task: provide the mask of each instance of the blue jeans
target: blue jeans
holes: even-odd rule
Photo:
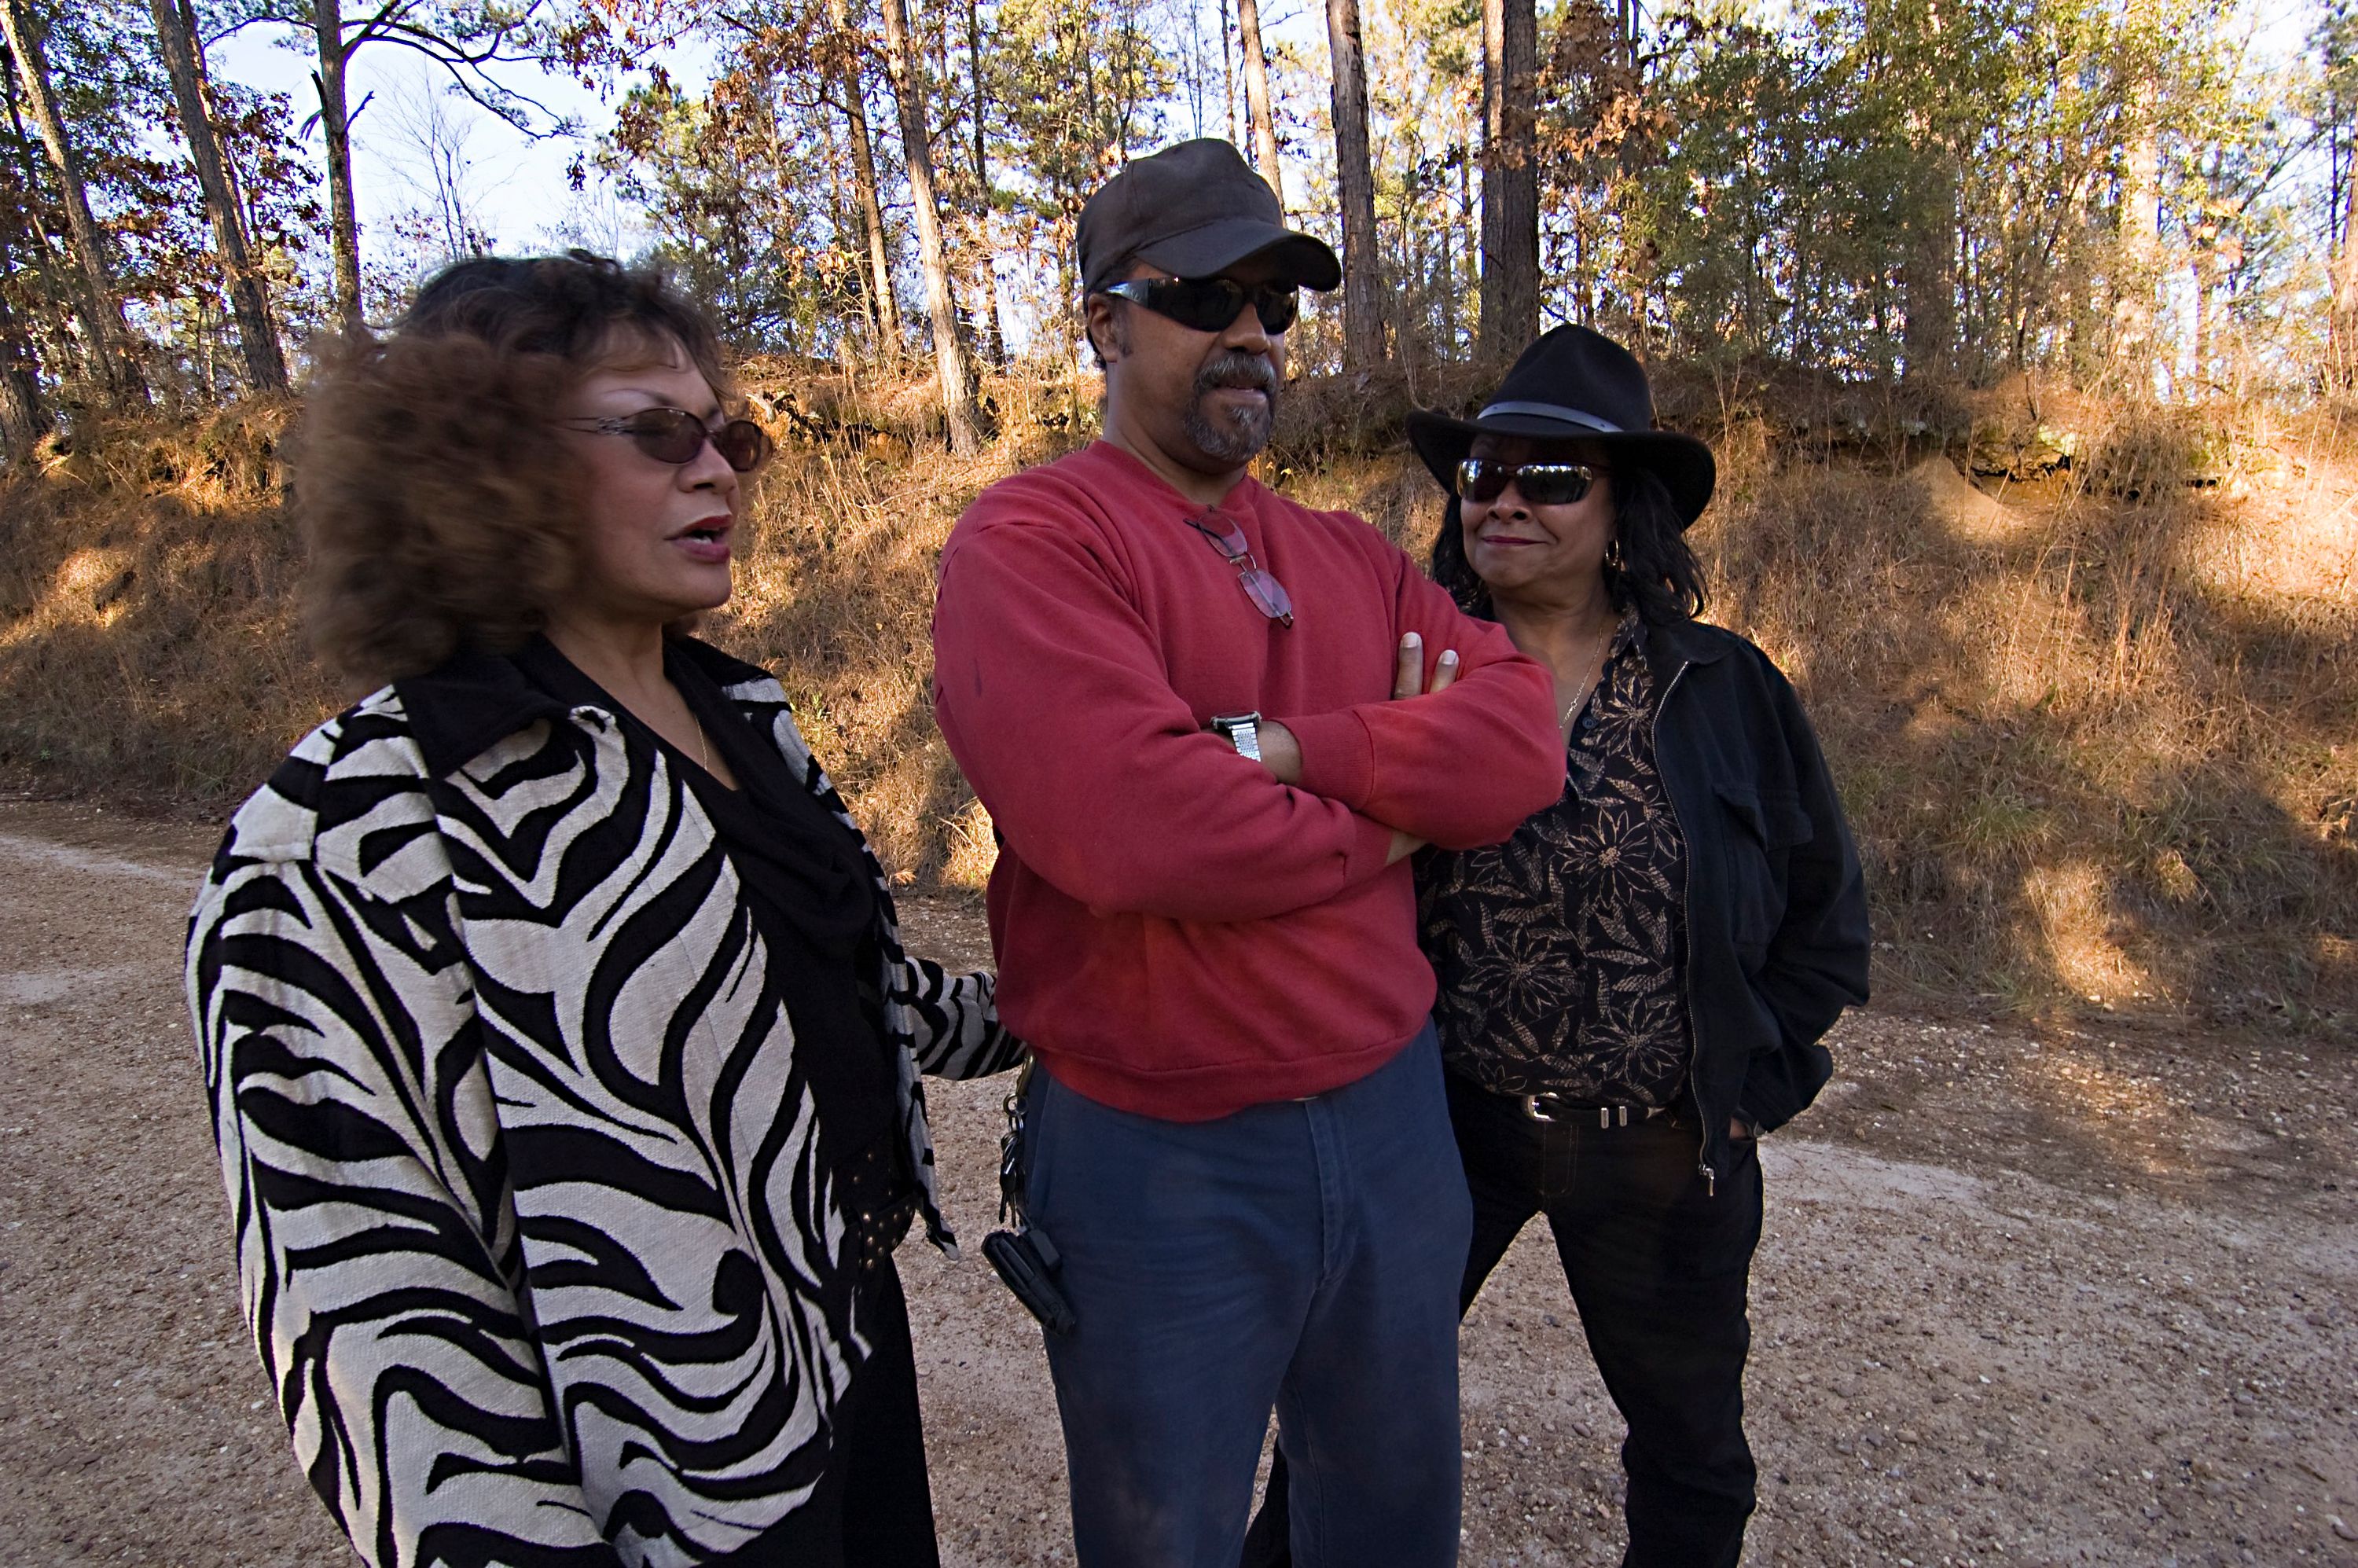
[[[1026,1111],[1030,1219],[1063,1255],[1060,1284],[1077,1314],[1076,1330],[1045,1339],[1066,1441],[1076,1552],[1082,1568],[1235,1568],[1242,1549],[1259,1454],[1272,1405],[1293,1481],[1290,1541],[1301,1568],[1444,1568],[1457,1562],[1461,1462],[1456,1359],[1457,1292],[1471,1234],[1471,1206],[1450,1128],[1436,1043],[1429,1026],[1392,1061],[1360,1081],[1309,1100],[1257,1106],[1209,1123],[1174,1123],[1118,1111],[1040,1076]]]
[[[1742,1428],[1742,1379],[1749,1345],[1748,1272],[1762,1228],[1762,1184],[1755,1144],[1736,1141],[1732,1166],[1713,1194],[1696,1171],[1701,1134],[1692,1110],[1607,1130],[1570,1118],[1544,1125],[1525,1118],[1512,1098],[1492,1095],[1453,1075],[1447,1091],[1476,1217],[1461,1292],[1467,1308],[1525,1225],[1538,1213],[1547,1217],[1593,1357],[1629,1430],[1621,1453],[1627,1476],[1628,1568],[1736,1568],[1755,1497],[1756,1467]],[[1289,1562],[1285,1464],[1273,1467],[1266,1504],[1247,1547],[1244,1568],[1284,1568]]]

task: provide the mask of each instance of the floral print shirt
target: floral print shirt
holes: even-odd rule
[[[1684,1088],[1692,1047],[1682,985],[1685,843],[1656,765],[1652,730],[1660,697],[1639,642],[1640,623],[1633,611],[1613,636],[1602,676],[1578,719],[1567,752],[1567,787],[1558,804],[1530,817],[1506,843],[1466,851],[1428,851],[1417,864],[1422,942],[1440,981],[1434,1018],[1448,1067],[1487,1090],[1511,1095],[1552,1094],[1571,1104],[1671,1107]]]

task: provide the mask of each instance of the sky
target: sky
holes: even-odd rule
[[[355,123],[353,135],[354,186],[364,254],[373,263],[387,257],[391,216],[428,199],[415,138],[402,124],[416,119],[427,95],[440,94],[443,113],[464,130],[471,180],[496,247],[510,252],[550,248],[568,228],[613,232],[622,251],[645,242],[630,211],[593,168],[586,192],[571,191],[566,173],[575,157],[588,154],[613,118],[614,104],[570,81],[526,67],[504,68],[498,80],[583,125],[581,135],[528,136],[446,90],[448,73],[407,49],[379,43],[358,53],[350,70],[349,102],[369,101]],[[292,30],[256,27],[213,45],[207,55],[213,73],[263,91],[286,92],[296,106],[298,121],[316,107],[309,54],[280,47]],[[676,76],[694,86],[705,80],[692,60],[665,59]],[[324,151],[315,129],[308,143],[315,159]]]
[[[588,154],[612,122],[615,103],[572,82],[524,67],[504,69],[498,80],[583,124],[579,135],[528,137],[461,99],[446,102],[446,112],[469,129],[468,151],[496,246],[507,252],[551,247],[569,227],[613,232],[617,252],[625,253],[649,238],[610,182],[590,169],[590,189],[578,195],[568,188],[567,168],[577,156]],[[417,98],[449,81],[441,70],[406,49],[377,44],[357,55],[351,69],[350,100],[357,104],[371,92],[377,95],[356,123],[353,135],[354,183],[365,257],[374,264],[386,259],[391,215],[425,199],[411,166],[417,161],[396,121],[413,115]],[[308,50],[281,47],[292,31],[257,27],[212,45],[207,55],[214,73],[263,91],[287,92],[301,118],[316,106]],[[1315,3],[1286,4],[1280,0],[1264,13],[1273,40],[1282,36],[1307,52],[1325,50],[1323,11]],[[694,51],[670,50],[660,59],[675,80],[694,90],[710,79],[710,61]],[[1204,104],[1206,135],[1222,135],[1226,103],[1214,94]],[[1184,103],[1174,105],[1167,122],[1175,136],[1193,134],[1193,116]],[[1206,3],[1203,20],[1206,48],[1217,44],[1217,12]],[[322,150],[315,131],[308,143],[315,158]]]

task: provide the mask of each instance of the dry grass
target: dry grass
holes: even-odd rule
[[[49,452],[38,470],[0,479],[0,765],[50,788],[151,801],[181,800],[219,806],[252,787],[294,740],[334,706],[334,694],[296,636],[294,594],[299,572],[294,527],[278,503],[283,475],[274,454],[293,416],[292,406],[254,401],[190,427],[136,426],[102,430],[77,450]]]
[[[2289,421],[2255,408],[2169,416],[2093,406],[2018,386],[1973,401],[1725,381],[1667,385],[1664,405],[1713,436],[1723,459],[1722,497],[1695,536],[1716,591],[1714,617],[1760,640],[1808,695],[1871,862],[1885,992],[2358,1030],[2358,434],[2331,408]],[[193,428],[118,428],[0,486],[0,765],[43,788],[224,807],[335,700],[294,639],[294,556],[272,454],[291,410],[250,405]],[[808,367],[755,364],[749,377],[784,448],[760,488],[737,600],[709,629],[719,641],[777,671],[897,876],[931,885],[979,886],[991,860],[990,830],[932,725],[927,694],[932,568],[950,523],[988,481],[1086,440],[1094,422],[1087,393],[1053,377],[1004,377],[989,387],[1002,434],[989,453],[959,461],[940,449],[924,381],[864,384]],[[1407,401],[1463,405],[1480,391],[1478,373],[1299,387],[1268,464],[1272,480],[1314,504],[1348,504],[1415,551],[1437,516],[1430,486],[1395,434]],[[1978,489],[1942,452],[1985,470]]]

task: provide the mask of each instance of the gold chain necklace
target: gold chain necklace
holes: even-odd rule
[[[1572,702],[1567,705],[1559,719],[1559,729],[1568,729],[1574,716],[1593,693],[1602,676],[1604,659],[1613,634],[1618,628],[1617,620],[1606,627],[1598,635],[1595,647],[1588,663],[1595,667],[1578,689]]]

